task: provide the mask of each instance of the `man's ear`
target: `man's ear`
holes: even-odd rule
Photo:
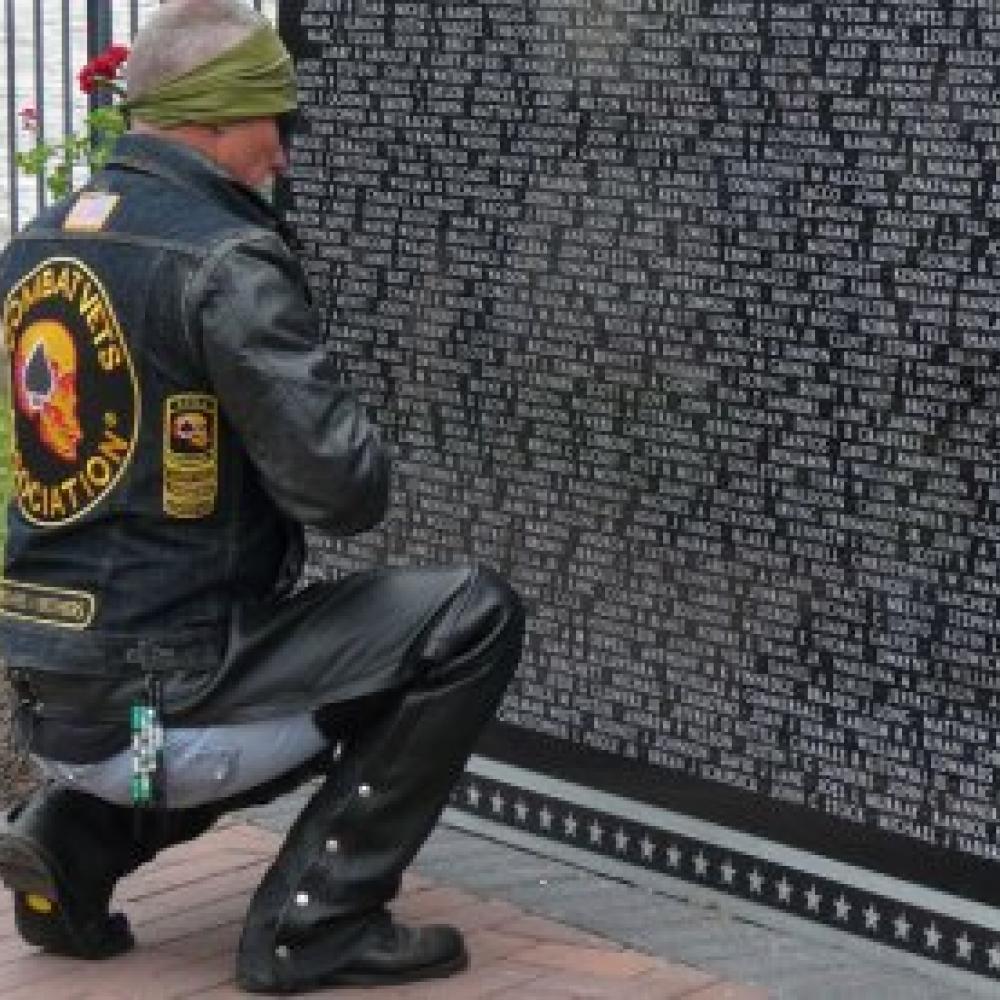
[[[297,109],[277,115],[276,119],[280,142],[287,156],[289,154],[293,135],[296,129],[298,122],[300,113]]]

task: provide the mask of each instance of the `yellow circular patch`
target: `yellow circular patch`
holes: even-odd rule
[[[131,355],[108,294],[96,276],[83,262],[70,258],[51,258],[40,264],[16,285],[4,303],[4,328],[10,357],[14,434],[13,465],[17,503],[23,518],[40,527],[56,527],[79,519],[100,504],[116,486],[131,461],[138,435],[140,406],[139,389]]]

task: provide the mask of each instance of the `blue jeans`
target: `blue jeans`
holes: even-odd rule
[[[189,808],[232,797],[287,773],[313,757],[325,747],[326,740],[315,724],[311,712],[276,719],[230,725],[216,725],[199,728],[168,728],[164,734],[164,770],[166,806],[171,809]],[[44,775],[59,784],[97,797],[116,805],[130,805],[131,753],[125,750],[103,761],[86,764],[72,764],[34,757]]]

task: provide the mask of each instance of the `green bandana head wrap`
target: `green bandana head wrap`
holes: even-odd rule
[[[279,115],[296,109],[297,103],[294,73],[290,56],[277,33],[268,26],[255,31],[247,39],[186,74],[168,81],[133,100],[125,102],[124,109],[136,120],[164,128],[187,124],[219,124],[244,119]]]

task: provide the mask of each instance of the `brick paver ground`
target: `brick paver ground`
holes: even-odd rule
[[[173,849],[120,884],[115,904],[128,912],[139,944],[132,953],[106,962],[84,963],[45,956],[24,945],[14,932],[9,893],[3,893],[0,917],[0,996],[6,1000],[139,1000],[194,997],[219,1000],[244,996],[234,985],[233,956],[249,897],[279,844],[279,836],[251,825],[228,825],[184,847]],[[631,951],[603,939],[527,913],[508,903],[441,885],[419,876],[407,875],[395,910],[402,918],[419,922],[444,921],[458,925],[466,934],[471,957],[470,971],[452,978],[405,987],[332,990],[312,995],[371,1000],[568,1000],[575,997],[590,1000],[765,1000],[766,991],[722,980],[716,975]]]

